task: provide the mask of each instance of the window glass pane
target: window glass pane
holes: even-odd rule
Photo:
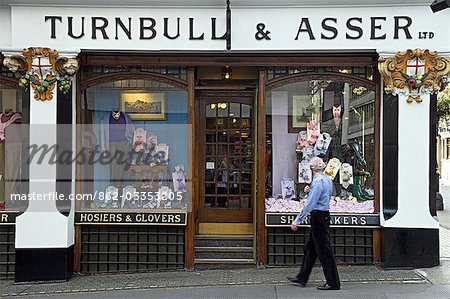
[[[98,159],[103,155],[109,155],[110,159],[104,163],[93,163],[93,165],[85,165],[80,173],[86,193],[97,194],[97,198],[82,203],[80,209],[165,209],[169,208],[182,209],[187,207],[187,194],[188,183],[187,179],[188,145],[188,98],[185,90],[155,81],[141,80],[121,80],[89,88],[85,93],[83,113],[89,125],[89,129],[99,150],[95,155]],[[208,142],[216,142],[215,119],[216,110],[206,107],[208,116],[213,119],[207,124],[211,130],[206,135]],[[215,171],[208,170],[206,174],[207,180],[214,181]],[[214,146],[208,146],[208,154],[212,156],[216,153]]]
[[[0,125],[3,129],[0,135],[0,211],[24,211],[28,205],[27,201],[21,200],[17,200],[16,197],[28,193],[27,174],[24,167],[28,167],[28,158],[23,156],[23,149],[28,145],[27,134],[29,127],[27,124],[29,117],[28,113],[29,109],[29,103],[25,101],[24,91],[8,88],[2,88],[0,85]]]
[[[240,118],[241,114],[240,110],[241,104],[237,103],[230,103],[230,109],[229,116],[232,117],[236,118]]]
[[[374,213],[375,139],[374,135],[375,113],[375,93],[367,88],[354,83],[329,80],[311,80],[286,85],[267,93],[266,104],[266,129],[267,133],[266,148],[266,212],[299,212],[305,204],[307,195],[303,191],[304,187],[311,183],[312,175],[309,165],[310,159],[315,156],[321,157],[327,165],[325,173],[333,179],[333,193],[331,199],[331,212]]]

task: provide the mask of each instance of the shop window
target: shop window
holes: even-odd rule
[[[188,139],[188,99],[186,90],[158,81],[132,79],[134,80],[120,80],[88,88],[84,93],[80,114],[81,124],[79,128],[79,147],[87,149],[92,154],[93,160],[82,165],[79,172],[79,188],[86,197],[78,202],[78,210],[144,210],[167,209],[183,209],[187,206]]]
[[[27,171],[26,166],[21,164],[26,159],[23,159],[24,148],[26,145],[27,136],[26,131],[27,127],[22,125],[28,123],[29,99],[26,93],[16,89],[8,88],[2,88],[0,85],[0,211],[4,210],[13,211],[24,210],[28,202],[21,200],[21,195],[27,193],[26,175]]]
[[[374,213],[375,149],[375,92],[367,87],[345,81],[329,80],[311,80],[293,83],[276,88],[267,93],[266,104],[266,130],[267,134],[266,151],[266,212],[300,212],[306,202],[307,195],[304,191],[304,187],[311,183],[312,176],[309,164],[310,159],[315,156],[322,157],[327,165],[325,173],[333,179],[333,192],[330,208],[331,212],[362,213]],[[367,70],[358,69],[359,73],[367,75]],[[355,67],[351,72],[356,72]]]

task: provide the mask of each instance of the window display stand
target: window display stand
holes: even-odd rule
[[[134,183],[134,185],[138,191],[158,192],[160,186],[155,186],[152,188],[147,189],[142,187],[145,177],[143,176],[146,172],[150,174],[150,182],[157,180],[159,182],[163,181],[163,185],[169,183],[169,165],[156,165],[152,166],[148,165],[130,165],[128,173],[128,183]],[[139,200],[139,206],[143,207],[141,200]],[[134,180],[131,180],[133,173],[135,177]],[[162,177],[159,176],[162,175]]]

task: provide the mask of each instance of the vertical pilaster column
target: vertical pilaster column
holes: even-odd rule
[[[382,144],[381,199],[383,235],[383,259],[385,268],[408,268],[431,267],[439,264],[439,223],[431,214],[436,198],[434,190],[435,178],[435,158],[434,151],[436,114],[435,93],[439,91],[441,76],[450,70],[449,60],[427,50],[416,49],[407,51],[388,58],[380,57],[379,69],[384,78],[384,87],[385,93],[382,100]]]
[[[68,177],[58,177],[64,175],[57,161],[60,153],[58,147],[61,142],[58,137],[58,130],[70,130],[72,122],[68,127],[58,127],[58,107],[73,96],[70,77],[74,75],[78,68],[78,62],[74,59],[59,56],[57,51],[46,48],[30,48],[17,55],[11,55],[5,65],[17,66],[13,71],[20,73],[22,86],[29,89],[30,94],[29,153],[28,157],[24,157],[29,168],[29,184],[28,207],[21,215],[16,218],[16,238],[15,245],[16,249],[15,278],[16,282],[55,281],[65,281],[71,278],[73,271],[73,248],[74,242],[73,203],[68,207],[72,206],[71,216],[63,215],[58,208],[57,201],[61,199],[60,195],[68,196],[68,192],[57,194],[57,178],[67,181]],[[73,171],[68,171],[70,179]],[[61,150],[68,150],[65,145]]]

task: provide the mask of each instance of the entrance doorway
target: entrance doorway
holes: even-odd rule
[[[254,98],[254,92],[204,92],[197,97],[199,108],[199,157],[201,165],[200,185],[199,220],[200,224],[209,223],[214,227],[214,223],[229,224],[234,223],[247,224],[247,233],[251,233],[251,224],[253,220],[253,175],[255,158],[254,149],[254,130],[253,126],[254,112],[253,106]]]

